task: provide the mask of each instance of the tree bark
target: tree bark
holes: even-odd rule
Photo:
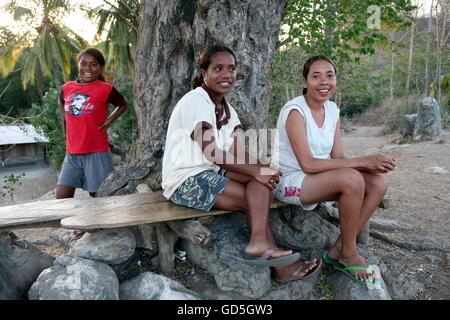
[[[433,1],[432,1],[430,9],[430,15],[428,23],[427,37],[427,41],[425,57],[425,91],[424,89],[425,96],[428,96],[430,91],[430,70],[429,72],[430,66],[430,50],[432,34],[431,35],[432,29],[432,17]]]
[[[409,46],[409,52],[408,63],[407,76],[405,88],[405,93],[408,94],[409,89],[410,85],[412,68],[413,52],[414,42],[414,38],[416,23],[414,22],[411,28],[411,34]]]
[[[113,195],[132,193],[138,184],[146,181],[151,183],[153,189],[160,189],[161,179],[161,162],[167,127],[171,112],[179,99],[191,89],[191,81],[197,73],[198,57],[202,50],[209,44],[223,44],[229,47],[236,53],[238,76],[234,90],[226,97],[235,108],[245,128],[266,128],[268,121],[269,98],[271,89],[271,69],[283,10],[288,0],[250,0],[242,1],[222,0],[218,1],[206,0],[173,0],[159,1],[142,1],[137,51],[135,59],[134,86],[135,107],[140,135],[134,163],[117,170],[106,179],[100,188],[99,195]]]

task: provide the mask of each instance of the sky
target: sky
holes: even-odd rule
[[[91,45],[95,34],[96,28],[95,24],[91,22],[84,17],[84,12],[77,11],[73,11],[64,18],[64,22],[66,26],[85,38]],[[1,19],[0,20],[0,26],[13,26],[13,31],[19,31],[25,27],[14,21],[9,14],[5,14],[3,10],[0,9]],[[413,3],[418,4],[423,8],[422,14],[428,15],[430,7],[432,0],[412,0]],[[101,0],[72,0],[74,3],[79,4],[83,3],[87,4],[91,7],[95,7],[102,4],[104,2]],[[0,8],[2,8],[9,0],[0,0]]]

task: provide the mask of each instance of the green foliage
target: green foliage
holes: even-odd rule
[[[284,12],[282,23],[285,27],[281,27],[280,36],[281,40],[278,45],[280,48],[284,47],[299,46],[308,56],[321,54],[329,56],[340,66],[343,62],[358,62],[358,55],[375,54],[374,45],[387,42],[387,38],[382,32],[382,27],[393,26],[397,28],[407,27],[410,23],[407,14],[415,8],[408,0],[399,1],[375,0],[362,2],[358,0],[322,0],[316,1],[290,0]],[[370,10],[372,5],[379,9],[379,23],[371,17],[377,14]]]
[[[129,151],[132,145],[137,139],[139,135],[139,131],[136,124],[133,103],[133,89],[132,82],[130,81],[119,87],[118,86],[118,91],[123,94],[126,99],[128,103],[128,107],[126,111],[118,118],[113,122],[110,128],[115,139],[121,146],[122,151],[126,153]]]
[[[83,9],[88,12],[88,17],[97,20],[97,29],[96,40],[99,41],[104,33],[107,32],[106,40],[98,45],[99,49],[103,52],[106,58],[108,66],[114,68],[118,71],[119,77],[128,77],[132,76],[134,68],[134,58],[136,52],[140,13],[140,4],[139,0],[119,0],[114,3],[104,0],[105,4],[93,9],[89,8]]]
[[[24,3],[24,5],[19,1],[10,0],[5,7],[8,12],[13,16],[15,20],[20,21],[34,28],[18,36],[17,40],[3,49],[0,58],[0,69],[5,77],[13,71],[17,61],[20,57],[24,56],[24,62],[20,70],[23,88],[26,88],[28,83],[34,84],[37,78],[39,82],[43,74],[48,76],[52,75],[53,79],[57,86],[61,85],[63,81],[68,81],[71,70],[71,60],[75,54],[88,46],[88,43],[81,37],[61,23],[61,17],[72,9],[68,1],[62,0],[43,0]]]
[[[320,297],[319,296],[319,300],[333,300],[334,298],[334,291],[331,285],[325,282],[325,275],[323,274],[319,276],[316,286],[317,292],[317,293]]]
[[[336,62],[338,69],[338,91],[336,97],[339,97],[342,115],[351,117],[354,113],[359,113],[369,107],[373,108],[379,106],[387,89],[386,82],[389,82],[389,69],[379,65],[376,59],[369,60],[364,58],[376,53],[377,48],[388,47],[389,41],[383,30],[387,28],[393,28],[401,30],[410,24],[409,15],[414,8],[409,1],[399,1],[375,0],[363,2],[355,0],[321,0],[312,2],[304,0],[290,0],[285,10],[280,33],[280,39],[273,66],[273,89],[271,98],[270,117],[273,126],[282,106],[288,101],[301,94],[301,84],[303,63],[310,57],[314,55],[326,55]],[[371,11],[367,10],[372,4],[380,9],[380,18],[379,27],[371,28]]]
[[[54,168],[58,170],[60,169],[66,152],[65,135],[61,132],[58,120],[61,116],[58,104],[57,90],[54,88],[50,88],[48,92],[44,96],[42,104],[33,104],[31,109],[28,114],[30,123],[41,133],[45,135],[49,140],[49,142],[39,142],[48,148],[48,153],[49,157],[53,163]]]
[[[4,185],[1,187],[0,194],[4,197],[9,195],[11,197],[11,201],[14,202],[14,193],[16,189],[16,186],[21,185],[22,185],[22,182],[20,182],[20,179],[26,175],[25,173],[20,173],[22,174],[15,175],[13,174],[4,176]]]

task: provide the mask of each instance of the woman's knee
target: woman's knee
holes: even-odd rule
[[[358,170],[350,168],[345,168],[343,169],[339,169],[339,182],[341,186],[343,192],[351,193],[355,194],[364,195],[365,191],[365,181],[363,175]]]
[[[375,174],[368,174],[365,176],[366,192],[367,193],[375,193],[384,196],[387,191],[388,185],[385,175],[377,173],[373,173]]]

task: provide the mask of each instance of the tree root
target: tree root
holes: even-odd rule
[[[377,239],[381,240],[389,244],[391,244],[404,249],[421,251],[428,250],[436,250],[444,252],[448,252],[448,250],[443,247],[431,242],[426,242],[418,243],[402,241],[390,238],[378,232],[371,230],[370,232],[370,236]]]

